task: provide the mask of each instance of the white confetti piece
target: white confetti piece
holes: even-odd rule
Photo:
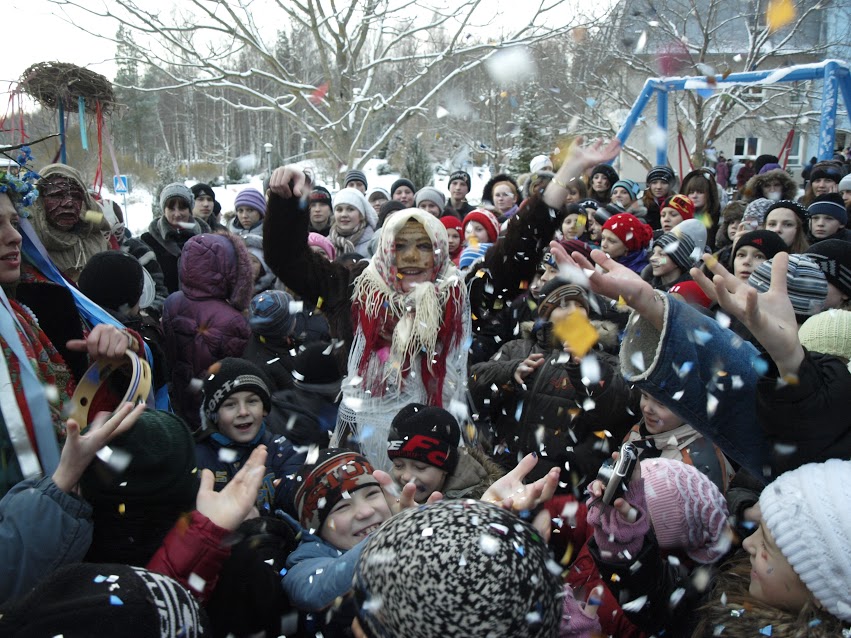
[[[630,358],[630,361],[635,368],[639,371],[644,372],[645,368],[643,353],[639,351],[634,353]]]
[[[231,463],[235,461],[238,456],[237,451],[232,449],[226,448],[220,448],[218,454],[218,460],[224,463]]]
[[[195,573],[190,573],[188,580],[189,587],[198,592],[203,592],[206,584],[206,580]]]
[[[601,370],[599,362],[596,356],[592,353],[584,357],[580,363],[580,370],[582,377],[582,383],[586,386],[597,384],[600,380],[601,376]]]
[[[537,70],[534,57],[527,47],[515,46],[498,51],[486,60],[485,64],[487,72],[493,81],[499,85],[509,85],[516,82],[526,82],[535,77]]]
[[[632,612],[637,612],[641,610],[647,603],[648,597],[645,595],[630,601],[622,605],[622,610]]]
[[[499,549],[499,540],[496,538],[487,534],[482,534],[479,539],[479,545],[481,549],[485,554],[492,555],[496,553]]]

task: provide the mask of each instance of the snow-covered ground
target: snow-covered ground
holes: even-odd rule
[[[125,223],[134,236],[138,236],[146,230],[153,217],[151,205],[153,196],[146,188],[137,186],[126,197],[126,207],[122,195],[115,195],[105,185],[102,196],[109,199],[115,199],[125,211]],[[253,176],[247,183],[229,185],[225,187],[214,187],[217,201],[221,204],[223,212],[233,210],[235,198],[240,191],[246,188],[253,188],[261,192],[264,175]],[[368,161],[363,169],[370,188],[381,187],[388,191],[395,180],[399,178],[399,174],[378,175],[378,170],[385,160],[373,159]],[[472,188],[468,200],[474,203],[479,201],[484,186],[491,176],[490,170],[486,167],[471,167],[466,170],[471,174]],[[434,173],[433,184],[448,197],[448,175]],[[317,182],[321,185],[326,185],[332,181],[317,172]],[[316,168],[310,161],[298,163],[316,172]],[[195,179],[184,182],[189,187],[196,183]],[[328,188],[333,192],[334,188]]]

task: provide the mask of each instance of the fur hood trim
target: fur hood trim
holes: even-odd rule
[[[798,192],[797,184],[787,172],[781,169],[775,169],[753,177],[745,184],[744,195],[747,199],[751,200],[765,197],[764,188],[769,182],[777,180],[781,182],[782,186],[782,195],[779,199],[786,200],[796,200]]]

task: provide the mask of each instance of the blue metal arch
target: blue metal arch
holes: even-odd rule
[[[769,85],[778,83],[811,80],[823,80],[822,105],[818,151],[818,160],[833,158],[838,94],[840,90],[846,107],[851,112],[851,72],[847,63],[839,60],[826,60],[822,62],[768,70],[734,73],[726,76],[716,75],[713,82],[708,82],[705,76],[695,76],[660,78],[651,78],[647,80],[616,137],[624,145],[635,126],[641,114],[653,95],[657,97],[657,125],[667,136],[668,124],[668,92],[677,91],[707,89],[715,89],[736,85]],[[656,150],[656,165],[667,165],[667,144],[659,144]]]

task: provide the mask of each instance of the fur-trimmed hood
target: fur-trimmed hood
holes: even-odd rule
[[[467,498],[480,499],[491,485],[497,480],[505,475],[505,470],[491,459],[480,449],[473,447],[464,447],[459,450],[458,463],[453,473],[448,476],[443,491],[445,498]]]
[[[198,234],[187,241],[181,253],[179,272],[181,289],[188,298],[197,299],[214,298],[223,300],[240,312],[248,308],[253,292],[252,271],[249,253],[242,239],[232,234]]]
[[[753,177],[746,183],[743,194],[748,200],[752,200],[766,197],[764,191],[764,187],[771,181],[780,181],[783,189],[780,199],[785,200],[796,200],[798,191],[797,185],[790,175],[784,170],[780,169],[775,169]]]

